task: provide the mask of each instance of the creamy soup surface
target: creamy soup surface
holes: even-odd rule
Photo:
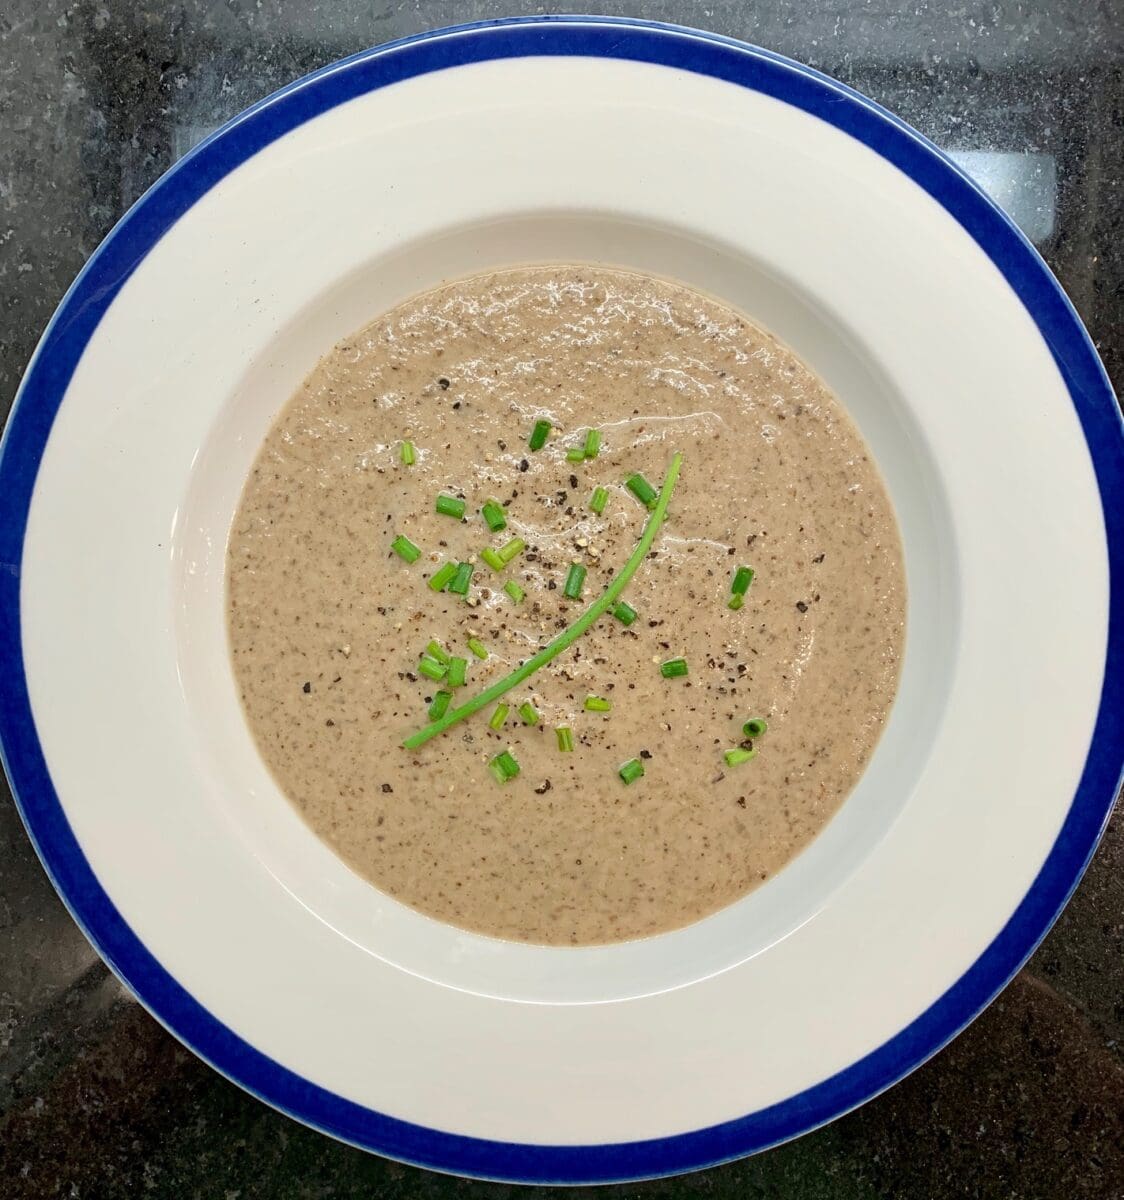
[[[314,831],[375,887],[432,917],[492,936],[546,944],[599,944],[659,933],[705,917],[759,886],[820,832],[857,781],[881,733],[898,684],[907,599],[898,529],[884,485],[856,428],[827,387],[782,344],[724,305],[673,283],[609,268],[546,266],[481,275],[415,297],[345,340],[324,357],[277,418],[252,470],[230,533],[228,611],[233,667],[252,733],[277,782]],[[684,456],[665,522],[622,597],[637,615],[629,626],[609,614],[503,700],[511,708],[500,729],[491,728],[495,702],[411,752],[401,741],[426,726],[436,693],[451,690],[453,709],[508,674],[566,629],[610,584],[634,551],[651,512],[624,484],[639,472],[658,490],[675,452]],[[429,641],[468,661],[466,684],[455,689],[418,672]],[[468,595],[433,591],[426,582],[445,562],[474,564]],[[496,572],[479,555],[516,537],[527,547]],[[743,565],[756,572],[740,609],[729,607],[733,575]],[[501,784],[489,763],[507,749],[521,770]],[[592,427],[602,434],[597,457],[568,461]],[[480,512],[489,499],[501,506],[507,528],[491,533]],[[579,600],[563,595],[572,563],[588,569]],[[434,511],[439,493],[466,501],[463,519]],[[411,564],[391,549],[400,534],[422,550]],[[552,427],[543,449],[530,449],[530,432],[544,418]],[[682,657],[688,674],[666,679],[660,664]],[[742,724],[762,717],[768,731],[747,741]],[[617,771],[635,759],[644,775],[626,784]],[[602,516],[589,507],[595,487],[609,493]],[[558,727],[572,730],[573,751],[559,750]],[[728,765],[729,749],[754,749],[752,758]],[[529,701],[540,719],[527,725],[517,709]],[[608,713],[587,710],[588,696],[610,701]],[[502,587],[512,580],[526,593],[518,604]],[[402,462],[403,441],[416,447],[413,465]]]

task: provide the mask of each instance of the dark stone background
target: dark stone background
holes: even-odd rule
[[[487,0],[291,4],[275,0],[78,0],[0,0],[0,402],[5,413],[36,340],[72,277],[124,209],[204,132],[276,87],[343,54],[404,34],[517,9]],[[0,801],[0,1197],[243,1199],[255,1198],[440,1197],[493,1200],[517,1189],[446,1178],[382,1161],[314,1134],[242,1093],[182,1049],[110,977],[51,891],[6,793]],[[824,1200],[1124,1197],[1124,839],[1117,819],[1068,908],[1029,964],[991,1008],[946,1050],[889,1093],[819,1132],[759,1157],[684,1178],[610,1189],[619,1197],[726,1196]],[[1008,209],[1033,235],[1080,311],[1119,389],[1124,373],[1124,8],[1118,0],[963,0],[948,5],[927,0],[636,0],[571,7],[687,22],[751,40],[815,65],[887,104],[948,150],[1029,151],[1048,157],[1003,193]]]

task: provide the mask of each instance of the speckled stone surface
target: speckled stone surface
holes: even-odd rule
[[[518,6],[479,0],[289,3],[272,0],[91,1],[5,0],[0,10],[0,398],[5,413],[36,340],[72,277],[124,209],[170,164],[209,129],[276,87],[349,51],[442,24],[510,13]],[[187,1053],[123,992],[73,925],[39,866],[9,798],[0,798],[0,1197],[336,1200],[348,1197],[501,1197],[517,1189],[455,1180],[384,1162],[305,1129],[244,1094]],[[691,23],[751,40],[818,66],[888,105],[964,160],[1036,241],[1072,297],[1120,390],[1124,377],[1124,26],[1122,0],[907,0],[709,0],[636,0],[584,8]],[[756,1158],[676,1180],[608,1189],[621,1197],[721,1196],[824,1200],[1124,1197],[1124,837],[1117,817],[1070,905],[1026,968],[984,1015],[943,1052],[890,1092],[823,1130]]]

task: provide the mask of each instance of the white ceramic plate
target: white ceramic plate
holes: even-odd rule
[[[574,1183],[683,1171],[763,1148],[828,1120],[888,1086],[941,1046],[997,992],[1042,937],[1088,861],[1113,799],[1123,756],[1124,441],[1109,385],[1077,318],[1036,253],[977,189],[918,135],[856,93],[787,60],[719,37],[633,22],[564,18],[450,29],[360,55],[290,86],[239,117],[177,165],[123,219],[77,279],[38,348],[6,433],[0,472],[0,688],[5,762],[29,830],[64,900],[103,956],[158,1018],[216,1068],[282,1110],[353,1143],[426,1166],[505,1179]],[[300,822],[259,761],[237,702],[223,637],[223,547],[244,476],[273,415],[332,342],[415,291],[473,270],[557,259],[603,261],[676,277],[734,303],[795,348],[849,406],[884,470],[903,528],[912,608],[902,687],[882,744],[855,794],[812,847],[755,894],[688,929],[629,945],[573,950],[510,945],[455,930],[405,909],[350,873]]]

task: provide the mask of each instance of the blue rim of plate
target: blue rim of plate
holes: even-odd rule
[[[664,1176],[720,1163],[774,1146],[838,1117],[901,1079],[949,1041],[989,1003],[1036,948],[1077,884],[1107,822],[1124,767],[1124,477],[1124,427],[1107,377],[1080,319],[1045,263],[1007,217],[938,149],[899,119],[853,90],[792,60],[719,35],[639,20],[589,17],[537,17],[478,23],[433,31],[354,55],[290,84],[233,119],[163,175],[117,224],[77,277],[46,330],[21,386],[0,449],[0,743],[13,794],[36,849],[66,906],[105,960],[154,1016],[204,1060],[254,1095],[304,1123],[358,1146],[405,1162],[474,1177],[530,1183],[596,1183]],[[952,215],[998,268],[1031,316],[1058,365],[1084,432],[1099,488],[1109,550],[1109,633],[1100,705],[1083,774],[1059,836],[1022,902],[981,956],[932,1006],[887,1042],[829,1079],[768,1108],[721,1124],[661,1139],[580,1146],[516,1144],[458,1135],[404,1122],[356,1104],[319,1087],[254,1049],[197,1002],[155,959],[117,911],[91,869],[54,791],[30,707],[20,639],[20,568],[28,513],[38,468],[56,414],[85,346],[124,282],[160,237],[207,191],[253,154],[309,119],[365,93],[426,73],[479,62],[530,55],[591,56],[644,62],[698,73],[758,91],[813,115],[855,138],[898,167]]]

